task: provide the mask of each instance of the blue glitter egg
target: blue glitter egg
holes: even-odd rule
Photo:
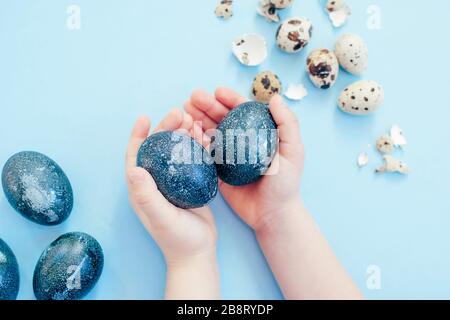
[[[137,165],[147,170],[152,176],[159,190],[169,202],[180,208],[186,209],[190,209],[202,207],[206,205],[216,196],[218,187],[218,180],[217,173],[213,160],[208,153],[202,146],[189,136],[174,132],[161,132],[150,136],[142,145],[138,153],[137,161]]]
[[[35,152],[26,151],[15,154],[6,162],[2,172],[2,184],[5,195],[12,207],[28,219],[36,223],[43,225],[58,225],[67,219],[71,212],[73,205],[73,194],[71,185],[67,177],[61,168],[53,160],[42,154]]]
[[[104,261],[103,251],[99,243],[91,236],[84,233],[76,232],[71,232],[63,235],[50,244],[40,257],[35,268],[33,280],[33,287],[35,295],[38,300],[76,300],[81,299],[88,294],[100,278],[103,269]]]
[[[19,290],[19,286],[20,280],[18,264],[16,258],[14,254],[8,245],[0,238],[0,300],[16,300]]]
[[[211,145],[212,150],[211,153],[215,159],[218,175],[225,183],[235,186],[247,185],[257,181],[266,173],[272,162],[278,147],[278,136],[277,127],[267,105],[255,102],[247,102],[230,111],[226,117],[219,123],[216,134]]]

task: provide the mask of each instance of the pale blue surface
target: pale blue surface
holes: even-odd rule
[[[193,89],[200,87],[211,90],[220,85],[228,85],[247,95],[253,77],[260,70],[269,69],[277,73],[285,83],[305,81],[311,95],[300,104],[292,102],[292,108],[301,119],[307,157],[302,193],[306,203],[345,266],[368,298],[450,298],[450,168],[449,92],[450,2],[439,0],[415,3],[404,0],[347,0],[354,12],[348,25],[335,32],[317,1],[297,1],[292,9],[282,13],[283,17],[299,15],[309,17],[315,26],[312,44],[300,55],[284,55],[273,44],[277,24],[270,24],[255,14],[257,0],[236,0],[234,17],[226,23],[214,17],[215,0],[171,1],[117,0],[33,1],[1,0],[0,7],[0,165],[19,150],[35,150],[45,153],[61,165],[71,180],[75,195],[75,206],[71,218],[62,226],[51,228],[35,225],[14,212],[1,193],[0,198],[0,235],[17,254],[22,278],[19,299],[33,299],[31,279],[36,261],[46,246],[63,232],[78,230],[93,234],[105,250],[105,269],[99,284],[88,299],[154,299],[163,297],[165,269],[161,254],[128,205],[123,168],[124,152],[129,132],[137,116],[146,113],[157,123],[171,107],[181,105]],[[364,37],[370,49],[370,66],[363,78],[380,81],[386,92],[386,104],[373,117],[351,118],[334,107],[339,91],[356,79],[343,72],[334,90],[323,92],[312,88],[303,71],[307,52],[317,47],[333,47],[335,37],[342,32],[357,33]],[[218,223],[222,293],[224,298],[278,299],[282,297],[251,232],[219,197],[212,205]],[[372,164],[360,171],[355,166],[356,156],[395,122],[403,128],[411,144],[401,157],[414,169],[410,177],[376,177],[371,170],[381,161],[371,149]],[[230,43],[235,36],[253,31],[266,35],[270,50],[269,59],[259,68],[243,68],[230,53]],[[66,27],[66,7],[73,2],[82,8],[82,30],[70,32]],[[382,29],[377,31],[366,29],[366,8],[375,3],[382,9]],[[366,267],[372,264],[380,266],[382,273],[382,290],[366,290]]]

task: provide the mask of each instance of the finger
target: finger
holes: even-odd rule
[[[184,104],[184,108],[187,113],[191,115],[194,121],[199,122],[200,122],[202,127],[205,131],[207,130],[214,129],[217,127],[217,123],[202,111],[195,107],[191,102],[192,101],[188,101]]]
[[[221,87],[216,90],[215,95],[216,99],[223,105],[228,109],[232,109],[239,105],[248,101],[249,100],[245,98],[236,92],[228,88]]]
[[[193,106],[204,113],[218,124],[228,113],[230,110],[220,103],[215,97],[204,91],[200,90],[197,90],[192,93],[191,98],[191,102]]]
[[[301,142],[299,122],[297,117],[288,107],[282,100],[281,96],[277,95],[271,99],[269,106],[272,116],[278,128],[280,144],[280,152],[282,155],[286,152],[297,149],[297,148],[301,147]]]
[[[191,131],[192,128],[194,123],[192,116],[190,114],[183,112],[183,119],[179,129],[185,130],[187,131]]]
[[[191,132],[191,136],[207,150],[211,142],[211,138],[204,132],[201,126],[198,122],[194,122],[190,134]]]
[[[159,191],[153,178],[145,169],[137,167],[127,169],[127,178],[129,195],[130,201],[138,215],[145,224],[149,226],[159,227],[167,225],[173,217],[170,213],[174,211],[171,204],[169,203]]]
[[[140,117],[137,121],[132,131],[129,141],[126,156],[126,168],[136,167],[136,161],[138,152],[140,147],[147,137],[150,130],[150,122],[149,118],[145,117]]]
[[[183,122],[184,117],[183,116],[183,112],[180,110],[175,108],[171,110],[167,116],[163,119],[155,130],[155,133],[163,131],[174,131],[178,129],[179,129]]]

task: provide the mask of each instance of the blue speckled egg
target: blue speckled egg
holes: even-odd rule
[[[104,259],[103,251],[99,243],[91,236],[87,234],[78,232],[71,232],[63,235],[50,244],[40,257],[35,268],[33,280],[33,287],[35,295],[38,300],[76,300],[81,299],[88,294],[100,278],[103,269]]]
[[[0,300],[15,300],[17,297],[19,289],[20,280],[18,264],[16,258],[14,254],[7,244],[0,238]]]
[[[58,225],[67,219],[71,212],[73,205],[73,194],[71,185],[67,177],[61,168],[53,160],[42,154],[35,152],[24,151],[13,155],[6,163],[2,172],[2,184],[5,195],[12,207],[28,219],[36,223],[43,225]]]
[[[277,128],[267,105],[255,102],[247,102],[230,111],[226,117],[219,123],[216,135],[213,140],[212,147],[212,154],[215,158],[218,175],[225,183],[235,186],[240,186],[250,184],[257,181],[260,177],[266,173],[272,162],[278,147],[278,135]]]
[[[152,176],[159,190],[166,198],[171,203],[180,208],[187,209],[197,208],[205,206],[216,196],[218,187],[218,180],[217,173],[213,160],[207,151],[202,146],[189,136],[174,132],[161,132],[150,136],[142,145],[138,153],[137,161],[137,165],[147,170]]]

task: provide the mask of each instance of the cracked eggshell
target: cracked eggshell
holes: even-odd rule
[[[388,135],[384,135],[378,139],[376,143],[377,150],[382,154],[389,154],[393,153],[394,149],[394,144],[390,136]]]
[[[403,175],[409,174],[411,170],[410,169],[403,161],[396,159],[393,157],[389,155],[385,155],[384,157],[383,155],[384,165],[377,169],[376,168],[376,173],[394,173],[405,174]]]
[[[269,0],[261,0],[259,3],[257,11],[259,15],[265,17],[268,21],[273,22],[279,22],[280,18],[278,14],[278,11],[274,4]]]
[[[274,5],[276,9],[284,9],[292,5],[292,4],[294,0],[270,0],[270,2]]]
[[[339,37],[336,43],[335,49],[335,53],[337,57],[342,68],[348,72],[355,75],[360,75],[367,69],[368,65],[369,54],[368,49],[363,39],[356,35],[350,34],[346,34]]]
[[[365,167],[369,162],[369,157],[367,153],[365,151],[358,156],[357,163],[360,168]]]
[[[403,131],[398,125],[394,125],[391,129],[390,132],[390,136],[392,140],[395,147],[399,147],[402,148],[406,146],[407,144],[407,140],[403,133]]]
[[[344,112],[356,115],[365,115],[376,111],[384,101],[384,90],[377,82],[363,80],[354,83],[345,89],[341,94],[338,103],[339,108]]]
[[[308,95],[308,93],[304,85],[300,84],[289,84],[288,88],[284,94],[284,96],[290,100],[296,101],[300,101]]]
[[[282,84],[278,76],[273,73],[269,71],[265,71],[258,74],[255,78],[253,82],[252,89],[252,93],[256,101],[262,103],[268,104],[273,96],[282,92]]]
[[[346,23],[348,19],[351,15],[351,9],[342,1],[330,1],[326,8],[327,9],[329,18],[332,23],[333,27],[338,28],[342,26]]]
[[[317,88],[328,89],[333,86],[336,82],[339,72],[339,64],[335,54],[327,49],[318,49],[311,52],[307,59],[307,71],[312,82]]]
[[[302,18],[293,18],[285,21],[280,25],[277,31],[276,36],[276,42],[279,48],[284,51],[290,53],[300,52],[303,48],[307,46],[312,36],[313,27],[311,23],[308,19]]]
[[[232,44],[232,52],[241,63],[248,66],[256,66],[262,63],[267,57],[267,47],[266,40],[261,35],[252,33],[250,34],[245,34],[235,39]]]
[[[233,6],[233,1],[231,0],[221,0],[218,4],[215,10],[215,15],[219,18],[223,18],[225,21],[233,16],[233,9],[232,4]]]

